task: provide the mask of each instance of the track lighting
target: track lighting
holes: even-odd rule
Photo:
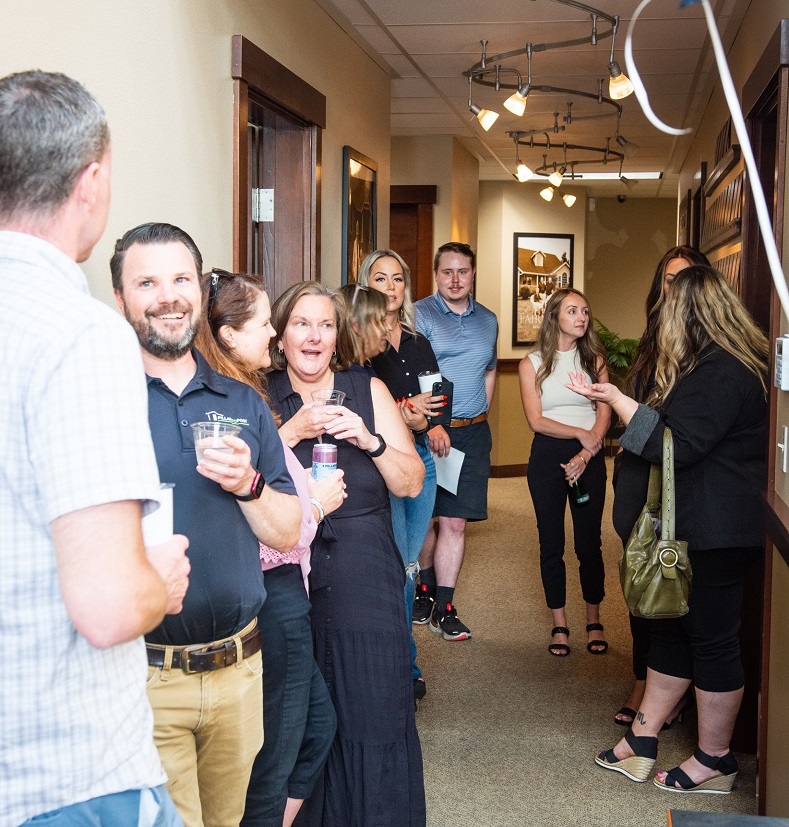
[[[519,162],[516,167],[516,176],[519,182],[525,182],[529,180],[533,177],[533,173],[531,169],[523,162]]]
[[[620,100],[632,94],[634,90],[633,84],[622,71],[617,61],[613,60],[608,65],[610,75],[609,88],[609,94],[612,99],[616,100]]]
[[[544,189],[540,191],[540,196],[545,200],[549,202],[553,199],[554,193],[554,187],[549,186],[544,188]]]
[[[562,199],[565,205],[569,208],[573,206],[577,199],[576,196],[568,193],[562,194]]]
[[[522,116],[525,111],[526,102],[532,86],[528,83],[520,86],[504,103],[504,107],[517,116]]]
[[[494,111],[483,108],[473,104],[469,107],[471,112],[475,115],[480,124],[485,131],[489,131],[500,115]]]

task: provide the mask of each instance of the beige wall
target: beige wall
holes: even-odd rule
[[[111,300],[107,266],[113,240],[134,224],[149,220],[163,220],[178,224],[195,237],[208,265],[227,267],[231,265],[233,84],[230,75],[232,34],[242,34],[327,96],[327,126],[323,136],[323,164],[321,218],[322,277],[328,284],[339,284],[341,249],[341,195],[342,147],[347,143],[379,163],[379,241],[388,242],[390,83],[388,76],[353,43],[312,0],[141,0],[112,3],[102,0],[30,0],[4,4],[0,75],[31,68],[62,71],[82,81],[106,108],[113,135],[113,201],[107,231],[85,268],[95,295]]]
[[[615,198],[590,199],[587,212],[585,291],[596,319],[623,338],[640,338],[645,323],[644,304],[658,262],[668,249],[676,244],[676,223],[677,205],[675,199],[639,198],[629,196],[623,204]]]

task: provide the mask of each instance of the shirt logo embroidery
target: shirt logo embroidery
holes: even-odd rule
[[[210,411],[206,413],[207,421],[218,422],[222,422],[242,426],[249,426],[249,421],[245,418],[236,418],[230,417],[215,411]]]

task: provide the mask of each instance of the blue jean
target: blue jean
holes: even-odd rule
[[[140,790],[133,790],[102,796],[42,814],[25,821],[23,825],[41,825],[45,827],[102,827],[107,824],[116,827],[183,827],[183,823],[165,786]]]
[[[425,476],[422,491],[414,498],[390,496],[392,520],[394,536],[406,570],[406,577],[404,594],[408,627],[411,631],[412,614],[415,592],[415,578],[418,571],[418,558],[432,518],[437,486],[435,464],[429,448],[417,442],[415,447],[425,466]],[[420,678],[422,674],[416,663],[416,645],[411,632],[412,678]]]

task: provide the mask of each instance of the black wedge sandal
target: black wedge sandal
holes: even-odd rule
[[[622,759],[617,758],[613,749],[601,750],[595,758],[595,763],[602,768],[621,773],[631,780],[640,783],[646,781],[656,761],[658,744],[657,738],[652,736],[636,736],[630,728],[624,736],[626,741],[635,754]]]
[[[600,655],[605,654],[608,650],[608,642],[604,639],[596,639],[588,642],[586,647],[589,652],[594,655]],[[588,633],[592,631],[604,631],[603,625],[599,623],[592,623],[586,625],[586,632]]]
[[[734,755],[731,751],[723,756],[711,756],[697,747],[694,751],[694,756],[699,763],[712,770],[723,774],[696,784],[680,767],[675,767],[667,772],[662,780],[656,776],[653,782],[656,787],[672,792],[686,794],[694,793],[713,794],[727,794],[731,792],[738,773],[738,763]]]
[[[548,650],[551,655],[558,657],[565,657],[570,654],[570,648],[568,644],[564,643],[552,643],[548,645]],[[562,627],[556,626],[551,631],[551,635],[552,637],[557,634],[563,634],[569,638],[570,632],[567,627]]]

